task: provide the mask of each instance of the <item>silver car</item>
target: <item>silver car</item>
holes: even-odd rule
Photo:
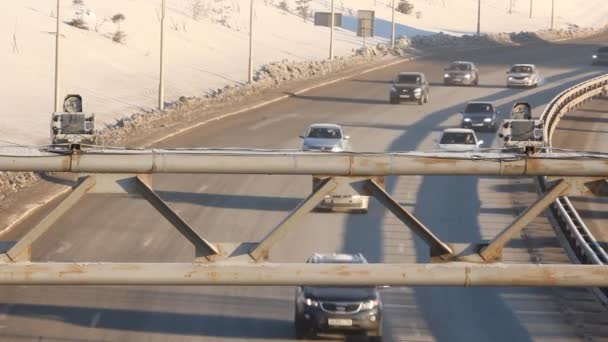
[[[536,66],[532,64],[515,64],[507,71],[507,75],[506,84],[508,88],[513,87],[537,87],[540,81],[540,77],[539,72]]]
[[[341,126],[336,124],[314,124],[309,127],[305,135],[300,137],[303,139],[302,150],[307,151],[346,152],[350,152],[351,149],[349,141],[350,137],[344,134]]]
[[[313,124],[307,129],[306,134],[300,137],[303,139],[302,150],[307,151],[347,152],[351,151],[349,136],[345,135],[341,126],[334,124],[325,124]],[[368,196],[349,194],[350,189],[338,188],[337,192],[332,192],[323,199],[316,208],[318,210],[330,211],[335,210],[345,210],[363,213],[367,212],[369,200]],[[314,190],[325,177],[321,176],[313,176],[313,188]]]

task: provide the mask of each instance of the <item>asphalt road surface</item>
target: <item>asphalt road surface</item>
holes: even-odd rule
[[[313,91],[270,106],[203,126],[164,142],[161,146],[180,147],[204,147],[300,148],[299,136],[311,122],[333,122],[342,124],[351,138],[354,151],[431,150],[442,128],[459,126],[459,111],[471,100],[493,100],[506,117],[514,100],[530,101],[537,117],[548,102],[562,90],[607,70],[590,66],[590,56],[596,45],[607,37],[577,41],[518,48],[498,48],[446,54],[396,66]],[[0,293],[0,341],[272,341],[293,340],[293,287],[55,287],[21,286],[3,287]],[[386,341],[509,341],[585,341],[589,338],[607,339],[600,328],[591,332],[570,312],[569,299],[550,289],[403,287],[384,290]],[[35,261],[192,261],[194,249],[142,199],[90,194],[72,212],[61,219],[32,249]],[[153,186],[169,204],[211,242],[258,241],[310,192],[311,178],[303,176],[156,175]],[[490,238],[512,221],[521,209],[517,194],[534,191],[530,180],[483,177],[410,177],[389,177],[387,190],[446,242],[475,242]],[[428,262],[428,248],[374,200],[367,215],[351,215],[340,213],[311,213],[271,253],[271,261],[302,262],[314,252],[361,252],[372,262]],[[388,105],[389,80],[399,71],[424,71],[432,82],[429,105],[419,106],[414,104]],[[480,87],[442,87],[443,67],[451,60],[474,60],[481,69]],[[544,76],[541,86],[531,90],[505,89],[505,72],[511,63],[536,63]],[[506,262],[529,262],[537,259],[529,243],[517,238],[505,251]],[[552,236],[534,242],[537,246],[559,249]],[[480,133],[486,147],[496,145],[495,133]],[[8,234],[19,237],[41,213]],[[572,139],[597,133],[588,130],[567,132]],[[590,301],[589,293],[578,289],[575,300]],[[563,252],[545,258],[546,262],[565,261]],[[593,306],[593,315],[604,315]]]

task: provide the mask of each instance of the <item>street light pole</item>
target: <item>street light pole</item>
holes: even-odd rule
[[[161,12],[160,25],[161,23],[160,32],[160,60],[159,81],[159,87],[158,106],[160,110],[164,110],[164,40],[165,18],[165,0],[162,0],[161,7]]]
[[[254,13],[253,15],[254,7],[254,0],[250,0],[250,22],[249,43],[249,50],[248,71],[248,83],[251,84],[253,80],[253,29]]]
[[[333,50],[333,44],[334,26],[335,24],[334,19],[335,14],[334,7],[334,0],[331,0],[331,6],[330,25],[330,36],[329,55],[329,59],[332,60],[334,55]]]
[[[54,73],[55,71],[54,80],[54,112],[60,112],[61,110],[60,106],[59,93],[59,65],[60,33],[60,0],[56,0],[56,28],[55,51],[55,68]]]
[[[391,48],[395,49],[395,0],[392,0],[392,22],[391,41]]]
[[[533,14],[533,0],[530,0],[529,18],[531,19]]]
[[[480,29],[481,11],[481,0],[478,0],[478,7],[477,24],[477,35],[480,36]]]
[[[555,2],[556,1],[552,0],[551,15],[551,30],[555,29],[554,28],[554,10]]]

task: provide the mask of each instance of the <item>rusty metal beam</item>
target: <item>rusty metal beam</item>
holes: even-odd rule
[[[334,178],[328,178],[323,180],[311,194],[303,201],[266,236],[259,244],[249,252],[250,255],[254,260],[259,261],[266,259],[271,248],[286,235],[289,230],[304,216],[314,208],[328,194],[335,189],[339,185]]]
[[[245,263],[240,264],[214,263],[57,263],[49,262],[39,263],[0,263],[0,284],[5,285],[151,285],[155,286],[168,285],[217,285],[268,286],[320,285],[331,286],[366,286],[381,285],[404,286],[515,286],[538,287],[608,287],[608,266],[592,265],[546,264],[541,265],[525,264],[482,264],[460,263],[436,264],[320,264],[288,263],[284,264],[264,263],[257,264]]]
[[[506,228],[486,247],[480,252],[481,257],[487,261],[491,261],[500,259],[504,246],[508,243],[515,237],[520,234],[521,230],[530,222],[535,218],[569,188],[569,184],[564,180],[562,179],[557,181],[553,187],[552,187],[540,197],[529,207],[521,214],[517,217],[515,221]]]
[[[421,222],[412,214],[406,210],[396,201],[378,184],[374,180],[370,179],[366,183],[365,187],[374,197],[390,211],[408,227],[430,247],[431,252],[431,256],[435,257],[443,255],[450,255],[454,253],[448,245],[444,243],[437,237]]]
[[[24,236],[11,248],[6,253],[11,260],[16,261],[31,260],[31,245],[46,232],[47,232],[52,225],[75,205],[88,191],[95,183],[94,178],[90,177],[86,177],[80,178],[73,191],[54,209],[45,217],[32,229]]]
[[[187,239],[194,245],[197,258],[202,257],[207,258],[218,254],[217,249],[210,243],[203,238],[186,222],[159,197],[147,183],[138,176],[136,178],[136,188],[149,203],[161,214]]]
[[[23,152],[5,153],[0,149],[0,171],[50,171],[80,173],[195,173],[218,174],[280,174],[315,175],[359,177],[397,175],[474,175],[519,176],[608,177],[608,157],[602,154],[586,153],[540,153],[529,156],[513,153],[495,153],[477,152],[473,155],[468,153],[409,152],[387,153],[323,153],[317,152],[226,150],[183,150],[175,151],[167,150],[107,151],[86,151],[80,154],[64,155],[45,153],[35,156],[25,156]]]

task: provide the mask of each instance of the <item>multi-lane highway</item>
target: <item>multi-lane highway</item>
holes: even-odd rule
[[[297,96],[270,106],[202,126],[159,144],[171,147],[201,147],[299,148],[298,136],[312,122],[333,122],[342,124],[351,138],[354,151],[429,150],[443,128],[458,126],[463,105],[470,100],[494,100],[505,117],[515,99],[529,101],[538,116],[546,104],[562,90],[606,70],[589,66],[589,58],[594,46],[608,37],[604,36],[593,39],[513,48],[497,48],[460,53],[450,52],[384,69]],[[0,295],[0,341],[183,341],[292,340],[293,288],[273,287],[56,287],[23,286],[2,288]],[[585,341],[589,338],[606,339],[601,329],[584,321],[590,317],[605,323],[604,314],[586,291],[556,291],[548,289],[466,288],[421,287],[384,289],[386,341]],[[166,223],[144,200],[90,194],[69,214],[62,218],[32,249],[35,260],[74,261],[192,261],[193,247]],[[158,175],[154,177],[155,188],[164,199],[209,241],[257,241],[310,192],[311,177],[195,175]],[[483,177],[412,177],[390,177],[386,188],[446,242],[471,242],[490,238],[507,225],[534,197],[532,180]],[[372,201],[368,215],[312,213],[272,251],[271,261],[301,262],[314,252],[362,252],[372,262],[427,262],[429,249],[377,203]],[[506,262],[567,262],[543,217],[538,219],[526,230],[529,240],[517,239],[505,251]],[[399,71],[424,71],[432,82],[429,105],[388,105],[389,80]],[[440,86],[444,67],[451,60],[474,60],[481,69],[481,86],[473,88]],[[510,63],[537,63],[544,78],[541,87],[528,90],[504,89],[505,72]],[[601,124],[598,129],[571,130],[566,134],[574,140],[604,132]],[[2,238],[17,238],[42,212],[15,228]],[[486,146],[496,145],[495,134],[481,133]],[[603,101],[598,110],[608,108]]]

